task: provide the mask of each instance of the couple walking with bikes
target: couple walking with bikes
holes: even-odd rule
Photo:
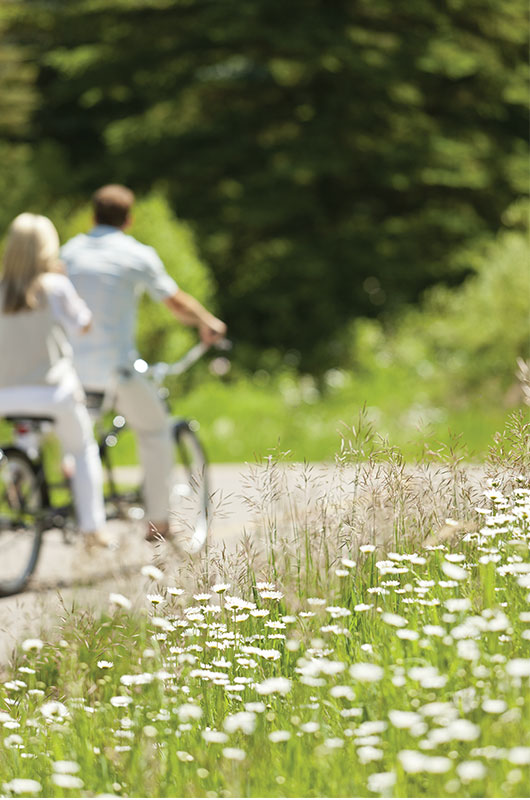
[[[51,417],[64,452],[74,457],[72,487],[78,525],[87,549],[109,546],[105,524],[102,467],[83,391],[113,392],[115,410],[124,415],[137,438],[144,475],[143,490],[148,526],[145,535],[149,541],[169,535],[170,479],[173,463],[173,440],[167,411],[152,384],[129,367],[135,359],[135,335],[138,297],[145,291],[164,304],[181,323],[197,328],[202,342],[209,345],[225,337],[226,325],[203,307],[195,298],[181,290],[167,272],[156,251],[124,233],[131,221],[134,193],[124,186],[108,184],[93,194],[94,227],[86,234],[79,234],[59,249],[59,237],[53,224],[47,217],[26,213],[17,216],[9,228],[0,280],[0,417],[15,415],[42,415]]]

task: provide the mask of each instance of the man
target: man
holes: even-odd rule
[[[131,209],[135,199],[132,191],[122,185],[106,185],[96,191],[92,198],[95,225],[89,233],[76,236],[64,245],[60,252],[70,279],[93,313],[92,328],[88,334],[74,343],[74,361],[83,385],[87,390],[100,391],[113,390],[116,410],[123,414],[137,436],[141,462],[143,467],[146,512],[149,523],[146,537],[150,542],[169,533],[170,477],[174,458],[173,445],[167,413],[163,404],[149,381],[133,371],[120,372],[120,368],[130,367],[136,357],[135,338],[138,297],[145,290],[152,298],[163,303],[180,322],[197,328],[202,342],[213,344],[225,335],[226,325],[206,310],[196,299],[182,291],[167,273],[156,251],[124,233],[131,220]]]

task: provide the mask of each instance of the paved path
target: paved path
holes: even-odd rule
[[[143,541],[143,525],[134,522],[114,521],[109,524],[109,530],[118,548],[109,553],[102,552],[87,560],[79,542],[69,545],[65,543],[60,532],[51,531],[46,534],[36,570],[26,591],[13,597],[0,598],[0,665],[8,660],[17,642],[24,638],[38,635],[47,630],[52,634],[60,619],[71,612],[74,606],[95,609],[106,607],[110,592],[119,592],[134,599],[139,592],[138,577],[141,567],[152,562],[157,556],[156,548]],[[239,535],[251,525],[251,511],[243,499],[244,490],[243,465],[211,465],[211,487],[216,514],[211,533],[211,541],[219,545],[233,546]],[[175,567],[182,568],[182,557],[171,551],[169,555],[175,562]]]
[[[288,537],[290,531],[311,529],[307,522],[308,509],[326,506],[326,512],[349,524],[354,537],[363,526],[382,529],[392,516],[392,497],[415,508],[419,498],[426,513],[438,502],[442,494],[454,495],[453,477],[448,473],[411,468],[406,477],[392,471],[392,467],[369,471],[359,481],[359,466],[340,470],[325,464],[273,466],[262,463],[261,465],[211,465],[211,490],[213,494],[214,518],[210,539],[214,551],[229,553],[246,537],[247,546],[259,551],[264,529],[276,529]],[[57,639],[57,624],[75,608],[101,610],[107,606],[110,591],[122,593],[138,604],[145,604],[145,580],[139,579],[141,567],[163,557],[166,576],[177,584],[192,580],[191,572],[197,573],[197,562],[167,546],[163,553],[143,540],[143,527],[140,523],[116,521],[108,524],[118,548],[87,559],[79,544],[67,545],[59,532],[50,531],[45,538],[37,569],[27,590],[16,597],[0,599],[0,664],[7,662],[15,646],[21,639],[47,633]],[[462,481],[461,494],[468,496],[483,482],[483,469],[468,468]]]

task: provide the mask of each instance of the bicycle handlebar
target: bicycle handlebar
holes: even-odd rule
[[[148,365],[144,359],[136,359],[133,365],[135,371],[145,375],[152,376],[156,382],[162,382],[168,375],[181,375],[197,362],[209,349],[214,348],[224,351],[230,350],[232,346],[232,342],[227,339],[222,339],[212,345],[201,342],[196,344],[178,360],[171,364],[164,362],[158,362],[152,365]]]

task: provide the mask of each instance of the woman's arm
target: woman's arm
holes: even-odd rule
[[[57,273],[47,273],[43,276],[43,282],[54,318],[63,326],[68,333],[75,334],[84,334],[91,328],[92,314],[85,302],[78,294],[70,281],[65,275]]]

